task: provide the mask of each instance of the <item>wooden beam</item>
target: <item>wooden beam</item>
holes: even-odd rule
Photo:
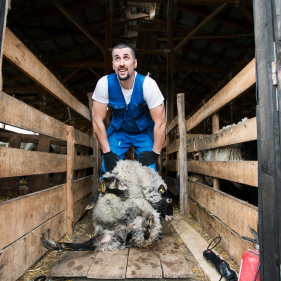
[[[181,78],[177,81],[176,82],[174,86],[175,86],[175,87],[179,84],[190,74],[191,70],[190,70],[186,72],[182,78]]]
[[[104,68],[104,62],[100,62],[84,61],[51,61],[47,63],[48,66],[63,67],[87,67],[100,68]]]
[[[77,67],[77,68],[73,70],[70,74],[66,75],[61,81],[62,84],[64,84],[73,76],[81,69],[81,67]]]
[[[179,149],[179,139],[174,139],[173,141],[166,146],[166,154],[168,155],[172,153],[177,152]]]
[[[174,1],[172,0],[168,0],[167,5],[167,35],[168,39],[167,44],[168,49],[172,51],[168,53],[166,69],[167,73],[167,87],[166,96],[167,110],[166,115],[167,113],[167,119],[168,123],[172,121],[174,117],[174,98],[175,100],[174,93],[174,65],[173,61],[174,57],[174,51],[173,53],[174,48],[173,43],[172,37],[173,39],[173,28],[174,6]]]
[[[67,167],[66,172],[67,170],[66,176],[67,174],[66,181],[67,186],[66,189],[66,201],[67,211],[66,209],[67,217],[66,223],[67,231],[67,236],[72,237],[74,229],[74,216],[73,203],[74,205],[73,198],[73,188],[72,183],[74,179],[74,170],[75,148],[75,140],[74,127],[70,126],[68,126],[67,131]]]
[[[66,156],[62,155],[58,155],[50,153],[23,150],[12,148],[0,147],[0,165],[1,169],[0,173],[0,177],[6,177],[21,176],[41,174],[62,172],[66,172]]]
[[[4,56],[9,60],[16,64],[19,69],[23,72],[30,78],[46,90],[55,97],[81,115],[90,121],[90,113],[88,108],[77,100],[55,77],[26,47],[7,27],[6,32],[4,46]]]
[[[178,116],[174,117],[174,118],[171,122],[167,124],[167,130],[166,134],[168,135],[172,129],[174,129],[178,124]]]
[[[222,89],[216,94],[216,96],[209,101],[194,114],[191,118],[186,121],[186,127],[187,131],[188,131],[194,128],[205,119],[217,111],[231,101],[240,95],[252,86],[253,86],[256,81],[255,72],[255,60],[253,60],[236,76]]]
[[[258,161],[189,161],[188,166],[188,171],[194,173],[206,175],[223,179],[253,186],[258,187]]]
[[[254,23],[254,19],[253,14],[246,8],[248,7],[246,7],[242,4],[240,4],[239,7],[240,12],[253,24]]]
[[[188,145],[188,152],[194,152],[212,149],[225,146],[241,143],[249,141],[257,140],[257,127],[256,118],[252,118],[240,124],[233,126],[218,133],[213,134],[209,136],[207,135],[200,138],[197,138],[191,141]]]
[[[185,3],[195,5],[219,5],[223,3],[235,4],[236,6],[237,2],[236,0],[181,0],[177,2],[180,4]],[[243,3],[243,4],[251,7],[252,5],[252,0],[242,0],[239,2]]]
[[[225,3],[220,6],[214,11],[206,18],[197,26],[193,29],[193,31],[188,34],[175,48],[174,46],[174,52],[176,52],[185,44],[189,41],[192,36],[196,34],[199,30],[201,30],[203,26],[204,26],[211,20],[215,17],[222,11],[224,10],[227,5],[227,3]]]
[[[232,18],[226,17],[222,14],[223,15],[219,15],[213,19],[213,21],[226,25],[234,27],[234,28],[239,30],[243,30],[247,32],[253,32],[254,30],[252,25],[248,24]],[[202,7],[196,7],[195,5],[191,5],[186,3],[181,3],[183,4],[177,4],[176,7],[178,9],[186,12],[190,14],[196,15],[200,17],[206,18],[209,14],[209,10]],[[241,3],[241,1],[239,5],[243,5]],[[227,3],[226,1],[223,3]]]
[[[219,131],[219,112],[217,112],[213,115],[212,116],[212,133],[214,134]],[[214,189],[219,190],[220,188],[219,179],[214,177],[213,178],[213,185]],[[213,152],[213,161],[216,161],[216,157],[217,149],[214,149]]]
[[[233,77],[239,73],[242,69],[242,68],[248,64],[249,60],[253,57],[255,52],[255,48],[252,48],[243,58],[231,71],[232,72],[227,73],[225,77],[218,83],[218,88],[220,89],[224,86],[230,81],[232,80],[232,76]],[[214,96],[217,92],[218,91],[214,90],[209,94],[208,93],[207,97],[203,100],[196,106],[194,110],[196,111],[200,109],[210,98]]]
[[[102,52],[103,54],[104,52],[104,47],[100,44],[99,40],[98,40],[91,34],[89,30],[85,27],[69,12],[61,3],[56,0],[50,0],[58,7],[56,8],[60,9],[63,14],[69,18],[69,20],[73,22],[85,35],[97,45]]]
[[[3,92],[0,92],[0,122],[14,126],[20,128],[28,130],[53,137],[58,139],[65,140],[67,139],[67,134],[66,130],[67,128],[64,124],[57,120],[39,111],[8,95]],[[13,114],[10,113],[13,112]]]
[[[184,101],[185,97],[185,94],[178,94],[177,97],[178,120],[179,136],[179,150],[177,155],[178,157],[178,169],[177,174],[179,174],[180,201],[180,211],[182,215],[186,215],[189,211],[188,196],[189,198],[188,187],[188,174],[187,169],[188,171],[187,162],[187,154],[186,139],[185,116],[185,105]]]
[[[90,67],[88,67],[89,70],[99,79],[100,79],[100,75],[98,75],[96,71],[95,71]]]
[[[217,39],[232,39],[245,38],[254,37],[254,34],[252,33],[250,34],[239,34],[221,35],[208,35],[194,36],[189,40],[200,40]],[[173,40],[176,41],[184,39],[186,37],[173,37]],[[167,38],[158,38],[158,41],[162,42],[166,42],[167,40]]]
[[[219,91],[219,90],[216,84],[204,74],[205,73],[201,71],[200,73],[199,71],[200,74],[203,78],[204,79],[208,82],[213,86],[215,90]]]
[[[248,226],[257,231],[258,217],[258,208],[244,201],[238,199],[223,192],[214,189],[208,186],[198,183],[193,182],[189,182],[189,196],[207,210],[215,216],[230,228],[241,236],[249,236],[249,231]]]

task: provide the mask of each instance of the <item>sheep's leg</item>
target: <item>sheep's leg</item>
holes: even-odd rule
[[[144,230],[144,239],[147,239],[145,240],[149,239],[152,226],[153,226],[154,220],[154,216],[152,215],[148,216],[148,214],[145,219]]]
[[[43,240],[42,243],[42,244],[46,249],[51,250],[55,250],[74,251],[86,251],[95,250],[96,246],[94,244],[96,241],[96,236],[95,236],[83,243],[73,243],[55,242],[47,240]]]
[[[109,189],[107,192],[115,195],[121,198],[121,199],[125,199],[128,198],[128,191],[126,190],[113,189]]]

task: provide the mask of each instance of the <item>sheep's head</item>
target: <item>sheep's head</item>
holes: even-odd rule
[[[159,194],[160,192],[161,194],[162,199],[158,202],[157,203],[153,203],[152,205],[157,212],[159,212],[164,219],[169,222],[173,220],[173,215],[172,200],[172,196],[171,192],[165,189],[163,185],[161,185],[158,190]]]

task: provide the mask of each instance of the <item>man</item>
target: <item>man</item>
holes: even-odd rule
[[[119,44],[112,50],[112,65],[115,73],[101,78],[98,82],[92,97],[93,99],[93,123],[94,129],[103,153],[103,159],[101,173],[108,171],[111,172],[116,165],[116,161],[124,158],[127,151],[131,146],[135,147],[137,158],[141,164],[153,168],[156,172],[156,161],[160,153],[165,137],[166,122],[164,102],[164,98],[155,81],[149,77],[138,74],[134,69],[137,68],[137,59],[135,59],[135,54],[132,48],[125,44]],[[103,122],[106,116],[108,104],[112,107],[113,115],[109,128],[106,130]]]

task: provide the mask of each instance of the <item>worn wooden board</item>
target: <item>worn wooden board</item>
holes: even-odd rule
[[[94,159],[93,156],[75,156],[74,159],[74,170],[85,169],[83,168],[93,167],[94,163]]]
[[[37,84],[39,85],[59,100],[90,121],[91,120],[89,108],[77,100],[63,85],[38,59],[7,27],[5,36],[3,53],[6,59],[16,65],[19,70],[23,72]]]
[[[46,239],[56,241],[62,237],[66,232],[66,211],[64,211],[59,214],[40,226],[19,239],[4,249],[0,257],[0,281],[13,281],[18,279],[29,268],[40,258],[48,251],[41,244],[40,238],[43,237]]]
[[[191,141],[188,145],[188,152],[200,151],[229,145],[236,144],[249,141],[257,140],[257,130],[256,117],[253,118],[242,123],[231,127],[220,132],[209,136],[202,136],[201,138],[197,138]]]
[[[218,218],[229,227],[241,236],[249,236],[248,226],[256,230],[257,230],[258,216],[258,208],[244,201],[238,199],[223,192],[214,189],[205,185],[199,183],[189,182],[189,195],[192,199],[198,203]]]
[[[206,212],[204,211],[190,200],[190,211],[195,218],[197,219],[204,229],[212,238],[216,238],[217,236],[221,236],[221,241],[220,246],[237,264],[241,263],[242,256],[244,252],[245,252],[249,249],[253,249],[253,247],[242,239],[233,231],[228,228],[224,225],[217,219],[213,216],[211,216]],[[248,235],[252,237],[250,231]]]
[[[75,140],[75,144],[78,144],[89,147],[92,147],[92,143],[93,141],[91,136],[80,131],[76,129],[74,129]]]
[[[125,279],[128,255],[128,249],[122,249],[124,250],[107,251],[98,253],[88,273],[88,278],[101,279]]]
[[[49,173],[66,172],[66,156],[49,153],[40,152],[23,150],[12,148],[0,147],[0,177],[5,177],[22,176]]]
[[[183,242],[192,253],[194,257],[197,261],[202,269],[205,273],[205,274],[209,275],[211,281],[218,281],[221,276],[217,271],[214,266],[210,265],[207,261],[203,256],[203,252],[208,246],[208,242],[194,229],[179,215],[176,214],[173,221],[171,223]],[[189,202],[190,210],[192,210],[192,202]]]
[[[152,247],[146,248],[132,248],[129,250],[129,254],[127,267],[126,278],[162,278],[162,271],[161,267],[160,256],[157,247],[156,243],[151,246]]]
[[[54,267],[51,272],[51,277],[87,277],[88,272],[98,252],[92,251],[68,251],[63,257],[59,263]],[[90,239],[89,235],[93,235],[94,231],[94,227],[91,225],[79,239],[74,243],[82,243]]]
[[[163,234],[162,240],[157,242],[163,273],[163,278],[189,278],[193,276],[192,270],[190,268],[187,262],[177,244],[174,238],[171,233]]]
[[[88,194],[92,191],[93,179],[93,175],[92,175],[74,181],[72,182],[73,200],[74,204],[76,202]]]
[[[169,142],[169,146],[168,144],[166,148],[166,153],[167,155],[178,151],[179,149],[179,139],[177,139],[173,140],[170,144]]]
[[[31,131],[66,141],[67,137],[67,126],[63,123],[49,116],[22,102],[17,99],[10,96],[3,92],[0,92],[0,122]],[[10,113],[13,112],[13,114]]]
[[[188,172],[198,173],[227,180],[241,183],[246,184],[253,186],[258,186],[258,161],[188,161]]]
[[[166,159],[162,164],[164,169],[165,169],[169,171],[177,171],[178,164],[178,160],[177,159],[173,160],[168,160]]]
[[[66,202],[64,199],[66,195],[66,184],[58,186],[49,189],[20,197],[0,203],[0,249],[2,249],[15,241],[21,237],[47,221],[59,213],[66,209]]]
[[[21,136],[21,142],[33,143],[38,144],[39,139],[39,135],[23,134],[16,133],[12,132],[0,132],[0,141],[5,142],[9,142],[9,138],[14,136],[17,135]],[[59,140],[55,138],[51,138],[51,144],[57,144],[61,146],[62,145],[66,146],[66,141]]]
[[[74,218],[74,223],[76,223],[82,216],[86,211],[85,209],[88,204],[90,203],[91,199],[91,193],[88,194],[79,200],[75,203],[74,204],[73,208]]]
[[[177,180],[168,176],[166,176],[166,181],[169,192],[170,191],[175,195],[179,195],[179,190],[177,184]]]
[[[228,103],[237,97],[248,89],[253,86],[256,81],[255,72],[255,59],[254,59],[239,73],[222,89],[212,98],[195,113],[191,118],[186,121],[186,132],[194,128],[205,119],[213,114]]]

